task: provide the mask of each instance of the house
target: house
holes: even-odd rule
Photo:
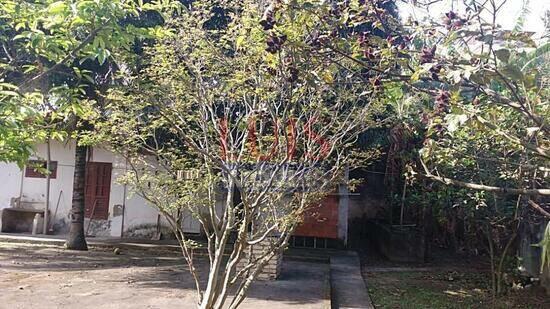
[[[89,147],[86,171],[85,218],[85,229],[88,235],[118,237],[151,237],[161,228],[166,225],[156,209],[152,207],[142,198],[125,185],[116,180],[130,168],[123,157],[101,147]],[[39,144],[28,165],[21,169],[15,163],[0,163],[0,178],[2,182],[0,189],[1,232],[31,232],[35,215],[43,218],[46,205],[46,177],[35,169],[36,165],[45,165],[46,144]],[[325,199],[320,207],[313,209],[296,232],[291,244],[297,246],[320,247],[330,247],[347,243],[348,216],[350,204],[349,193],[346,186],[341,185],[336,192]],[[69,218],[72,200],[75,158],[75,142],[51,142],[51,166],[50,197],[47,229],[51,234],[67,234],[70,222]],[[182,222],[184,231],[190,233],[200,233],[200,224],[195,220],[187,216]]]
[[[85,227],[89,235],[118,237],[125,236],[145,237],[152,233],[156,232],[157,226],[162,224],[158,211],[148,205],[140,196],[131,193],[126,186],[118,183],[117,178],[126,173],[128,167],[124,158],[100,147],[90,147],[86,171],[86,218]],[[36,171],[33,167],[37,164],[43,164],[46,151],[46,144],[38,144],[34,155],[27,166],[23,169],[12,163],[0,163],[0,178],[3,182],[0,188],[0,209],[3,213],[2,232],[30,232],[28,215],[14,215],[6,216],[4,212],[17,212],[33,214],[38,213],[42,214],[46,204],[46,180],[44,175]],[[52,233],[59,234],[67,233],[70,221],[69,217],[72,200],[75,158],[75,143],[72,141],[67,143],[51,142],[51,180],[48,228]],[[200,232],[197,224],[188,224],[187,232]],[[24,221],[15,225],[13,220]]]

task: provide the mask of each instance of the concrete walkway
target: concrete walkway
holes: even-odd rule
[[[360,261],[356,252],[347,251],[331,257],[331,264],[330,268],[331,276],[332,307],[335,308],[345,309],[358,308],[370,308],[374,309],[361,273]]]

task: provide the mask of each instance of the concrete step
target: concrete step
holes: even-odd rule
[[[330,260],[331,278],[332,308],[349,309],[357,309],[362,308],[374,309],[361,273],[361,269],[359,257],[356,252],[346,251],[332,256]]]

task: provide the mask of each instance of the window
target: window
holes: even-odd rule
[[[41,172],[45,171],[47,165],[46,161],[38,160],[31,160],[27,163],[25,171],[25,177],[32,178],[46,178],[46,175]],[[50,176],[51,180],[56,178],[57,170],[57,161],[50,161]]]

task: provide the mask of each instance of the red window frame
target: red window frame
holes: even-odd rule
[[[25,168],[25,177],[30,178],[46,178],[46,175],[42,173],[34,167],[39,166],[40,166],[45,169],[46,169],[47,162],[43,160],[29,160]],[[50,178],[52,179],[56,179],[57,173],[57,161],[50,161]]]

